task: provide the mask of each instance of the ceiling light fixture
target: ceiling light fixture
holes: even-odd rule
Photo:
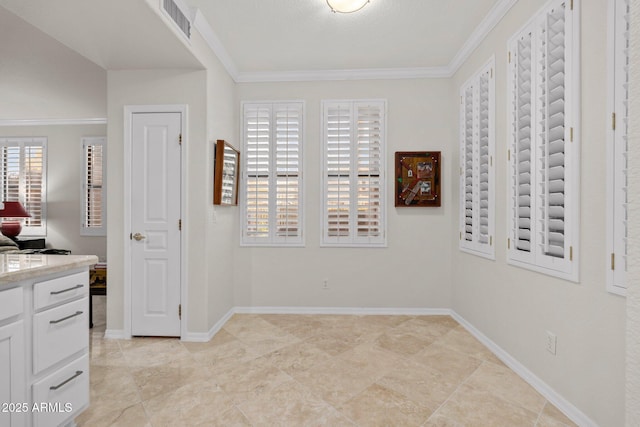
[[[371,0],[326,0],[332,12],[345,13],[350,13],[355,12],[363,8]]]

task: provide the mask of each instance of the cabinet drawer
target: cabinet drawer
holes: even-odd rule
[[[89,404],[89,362],[88,355],[84,355],[33,385],[33,406],[41,410],[33,411],[33,427],[44,427],[57,426],[75,417],[84,408]]]
[[[22,313],[24,304],[23,299],[23,289],[21,287],[0,291],[0,322],[4,320]]]
[[[36,311],[50,306],[68,301],[78,297],[88,295],[89,286],[88,285],[88,272],[82,272],[40,282],[34,284],[34,308]]]
[[[34,315],[33,328],[33,369],[36,374],[69,356],[83,349],[88,348],[88,298],[84,298],[45,311]]]

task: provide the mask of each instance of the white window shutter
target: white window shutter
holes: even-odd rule
[[[511,58],[509,84],[511,145],[510,150],[510,194],[511,202],[510,221],[511,225],[508,258],[514,263],[553,275],[575,281],[578,276],[577,260],[579,220],[578,212],[579,200],[579,142],[577,114],[579,103],[579,69],[577,57],[579,1],[556,0],[550,3],[535,17],[531,23],[513,38],[509,45]]]
[[[81,235],[90,236],[106,236],[106,137],[87,137],[82,139],[83,147],[83,173],[84,177],[82,186],[81,209],[82,214]]]
[[[377,100],[367,101],[344,100],[346,101],[323,101],[323,138],[324,142],[323,159],[323,231],[322,244],[329,246],[386,246],[385,215],[385,197],[386,191],[384,178],[385,162],[385,128],[386,102]]]
[[[607,127],[608,131],[607,158],[607,280],[607,288],[610,292],[626,296],[627,282],[626,278],[627,262],[627,181],[628,117],[629,49],[629,0],[610,0],[609,23],[609,82]]]
[[[243,103],[243,124],[244,156],[242,204],[242,245],[300,246],[303,242],[302,193],[302,150],[303,128],[303,104],[299,102]]]
[[[495,106],[495,88],[493,72],[496,63],[493,58],[478,71],[461,87],[460,148],[460,250],[491,259],[495,257],[493,238],[495,222],[494,166],[493,161],[495,142],[494,122]]]
[[[1,170],[3,186],[2,191],[2,198],[6,201],[20,201],[32,217],[24,218],[21,236],[46,236],[46,150],[47,138],[0,138],[1,160]]]

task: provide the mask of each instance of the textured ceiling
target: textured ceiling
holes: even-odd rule
[[[190,5],[200,9],[223,44],[240,72],[252,72],[387,68],[437,67],[448,65],[469,37],[495,4],[497,0],[373,0],[360,11],[352,14],[332,13],[324,0],[186,0]]]
[[[473,33],[497,4],[513,0],[373,0],[359,12],[351,14],[332,13],[324,0],[176,0],[200,11],[231,61],[225,62],[232,74],[304,72],[320,72],[331,70],[371,70],[429,68],[448,67]],[[0,4],[20,17],[102,67],[108,69],[172,68],[198,68],[202,67],[173,27],[161,19],[159,0],[0,0]]]

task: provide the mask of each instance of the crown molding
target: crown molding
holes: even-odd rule
[[[233,80],[237,82],[238,72],[237,66],[213,29],[202,12],[198,9],[196,9],[193,21],[193,26],[201,35]]]
[[[452,76],[456,73],[463,64],[468,60],[471,55],[487,36],[503,18],[510,9],[516,4],[518,0],[502,0],[497,2],[473,32],[449,64],[448,67]]]
[[[196,9],[193,25],[199,32],[232,78],[237,83],[294,82],[387,79],[451,78],[468,59],[475,50],[515,4],[519,0],[500,0],[492,8],[466,41],[448,65],[437,67],[407,68],[372,69],[313,70],[261,72],[240,72],[226,49],[202,13]]]
[[[451,76],[448,67],[426,67],[424,68],[369,69],[318,70],[308,70],[276,72],[242,72],[237,75],[234,80],[238,83],[277,82],[331,81],[348,80],[396,79],[440,78],[447,78]]]
[[[107,124],[107,118],[90,118],[86,119],[0,119],[0,127],[17,126],[39,126],[62,125],[90,125]]]

